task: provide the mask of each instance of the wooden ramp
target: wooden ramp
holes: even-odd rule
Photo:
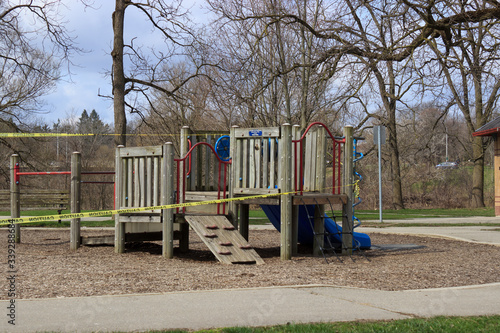
[[[214,215],[210,216],[204,215],[186,215],[185,219],[203,241],[214,254],[220,262],[227,264],[263,264],[264,262],[256,252],[233,226],[225,216],[219,215]]]

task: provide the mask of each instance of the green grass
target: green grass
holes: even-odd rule
[[[58,214],[57,210],[31,210],[27,211],[21,211],[22,216],[37,216],[52,215],[56,215]],[[10,216],[10,211],[0,211],[0,216]],[[71,210],[64,210],[63,209],[62,214],[69,214]]]
[[[419,218],[438,218],[461,217],[472,217],[477,216],[494,217],[494,208],[479,208],[477,209],[416,209],[394,210],[383,210],[383,221],[412,219]],[[380,213],[376,210],[356,210],[355,214],[362,222],[366,226],[371,226],[372,222],[366,222],[370,220],[378,221]],[[260,208],[255,210],[250,210],[250,224],[256,225],[267,224],[269,221],[264,212]],[[69,222],[62,221],[61,223],[55,221],[51,222],[47,222],[28,224],[23,224],[23,226],[52,227],[69,227]],[[115,224],[111,219],[104,221],[86,221],[82,222],[82,226],[93,227],[111,227]],[[57,215],[57,211],[51,210],[43,210],[39,211],[28,211],[22,212],[22,216],[34,216]],[[472,224],[449,224],[405,223],[404,226],[459,226],[466,225],[470,226]],[[398,226],[393,223],[381,224],[377,222],[375,226],[379,227],[390,226]],[[478,224],[482,226],[499,226],[500,223],[491,223],[489,224]],[[5,211],[1,211],[0,216],[9,216],[11,212]],[[340,212],[336,211],[334,215],[341,216]],[[62,212],[64,214],[71,213],[67,210]]]
[[[381,222],[383,223],[377,222],[362,222],[362,226],[367,227],[381,228],[392,227],[467,227],[473,226],[488,227],[499,227],[500,223],[458,223],[415,223],[407,222],[403,223]],[[496,231],[495,229],[491,231]]]
[[[488,217],[494,217],[494,208],[484,208],[470,209],[415,209],[393,210],[383,210],[383,220],[390,220],[405,219],[424,218],[469,217],[481,216]],[[361,220],[379,220],[379,210],[356,210],[355,215]]]
[[[383,216],[384,220],[410,219],[415,218],[435,218],[444,217],[442,218],[451,217],[472,217],[477,216],[494,217],[494,208],[482,208],[472,209],[463,209],[415,209],[393,210],[383,210]],[[355,210],[355,215],[362,220],[378,220],[379,216],[379,210]],[[250,217],[256,219],[267,219],[265,213],[261,209],[257,210],[250,210]],[[340,212],[336,211],[335,214],[340,216]]]
[[[341,333],[346,332],[372,333],[413,332],[443,332],[448,333],[471,332],[498,332],[500,328],[500,316],[481,316],[479,317],[438,317],[427,319],[418,318],[414,319],[388,321],[370,322],[344,322],[313,324],[295,324],[266,327],[259,327],[255,328],[243,327],[227,328],[196,331],[206,333],[250,333],[273,332],[308,333],[337,332]],[[172,332],[187,332],[181,330],[171,331]],[[165,331],[152,331],[155,332],[167,332]]]
[[[473,217],[477,216],[494,217],[494,208],[478,208],[476,209],[416,209],[394,210],[383,210],[383,217],[384,221],[397,220],[403,220],[419,218],[438,218],[461,217]],[[355,214],[363,223],[366,227],[370,222],[365,222],[368,220],[379,220],[379,214],[378,210],[356,210]],[[265,224],[270,222],[262,210],[250,210],[250,224]],[[432,224],[422,223],[405,223],[404,226],[433,226]],[[466,225],[470,226],[472,224],[442,224],[436,223],[434,226],[439,226],[443,225],[450,226],[457,226]],[[489,224],[479,224],[482,226],[498,226],[500,223],[491,223]],[[335,216],[341,216],[341,211],[335,211]],[[383,224],[377,223],[376,227],[383,227]],[[397,226],[394,224],[388,224],[385,226]],[[330,215],[332,212],[326,212]]]

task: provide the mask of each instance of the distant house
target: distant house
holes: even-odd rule
[[[499,138],[500,134],[500,117],[497,117],[474,132],[472,136],[492,136],[494,139],[494,150],[495,154],[494,157],[494,174],[495,196],[495,215],[500,217],[500,142]]]

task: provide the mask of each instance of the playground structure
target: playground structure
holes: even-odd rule
[[[173,143],[167,143],[160,146],[138,147],[117,147],[115,157],[115,209],[129,209],[129,213],[115,214],[115,252],[125,252],[125,242],[162,240],[162,254],[167,258],[173,258],[174,240],[179,240],[179,251],[189,250],[189,225],[222,263],[264,263],[247,242],[249,233],[249,207],[258,203],[281,234],[281,259],[287,260],[297,253],[297,243],[313,243],[313,254],[320,255],[330,249],[339,250],[345,255],[351,255],[354,249],[370,247],[369,236],[353,232],[354,165],[353,127],[345,126],[343,138],[335,138],[324,124],[312,123],[301,136],[299,127],[288,124],[270,128],[231,128],[229,137],[224,133],[193,133],[185,126],[181,131],[180,158],[175,159]],[[81,163],[79,153],[74,153],[72,158],[71,177],[71,213],[80,212]],[[80,219],[72,219],[70,248],[75,250],[82,244],[108,243],[110,239],[85,241],[80,235]],[[11,184],[11,205],[12,217],[19,217],[19,193],[14,180]],[[325,215],[325,206],[341,208],[342,226],[338,225],[335,219]],[[174,209],[157,209],[135,212],[130,209],[176,204],[188,203],[188,206]],[[331,158],[331,168],[327,168],[327,153]],[[326,184],[328,170],[331,175],[331,182]],[[11,169],[16,170],[14,161]],[[200,203],[209,200],[211,204]]]
[[[331,233],[338,240],[343,254],[350,255],[355,248],[370,246],[369,239],[353,232],[353,127],[344,127],[344,139],[337,139],[322,123],[312,123],[300,137],[299,126],[286,125],[270,128],[231,128],[229,139],[230,160],[216,153],[217,148],[204,141],[189,145],[188,138],[193,137],[188,128],[182,128],[180,154],[182,158],[173,158],[173,146],[170,142],[162,146],[129,148],[119,147],[116,154],[116,209],[154,206],[157,201],[160,205],[179,204],[195,201],[217,200],[209,205],[199,205],[194,211],[191,207],[134,213],[116,214],[115,245],[116,252],[124,252],[127,240],[141,235],[145,240],[150,236],[157,240],[160,235],[163,242],[162,254],[172,259],[174,238],[178,240],[180,251],[187,250],[188,244],[187,225],[191,226],[221,262],[261,262],[247,243],[249,230],[249,205],[260,204],[281,233],[281,259],[288,260],[296,253],[299,240],[299,225],[304,229],[303,220],[305,215],[311,229],[314,254],[319,255],[329,248]],[[325,216],[325,205],[340,207],[342,211],[342,226]],[[326,157],[329,150],[332,155],[332,175],[331,186],[326,186]],[[194,163],[192,159],[198,149],[205,155]],[[301,205],[312,212],[305,214],[300,210]],[[191,174],[194,169],[199,171],[197,175]],[[220,199],[234,199],[226,203]]]

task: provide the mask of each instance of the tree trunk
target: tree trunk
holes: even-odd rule
[[[403,200],[401,174],[400,170],[399,153],[397,133],[396,111],[396,104],[398,100],[395,96],[396,87],[394,70],[392,61],[385,62],[385,64],[387,71],[387,83],[377,66],[377,62],[370,60],[370,66],[376,76],[379,87],[380,96],[383,102],[386,114],[388,133],[389,131],[388,141],[390,153],[392,180],[392,204],[394,209],[405,209]]]
[[[123,60],[123,55],[124,43],[123,39],[125,10],[127,6],[126,0],[116,0],[115,6],[115,10],[112,16],[113,20],[113,29],[114,35],[112,55],[113,62],[112,69],[112,78],[114,110],[115,141],[115,145],[126,145],[126,125],[125,102],[125,80]]]
[[[399,153],[397,135],[397,129],[395,117],[395,110],[389,115],[388,128],[389,135],[388,139],[390,154],[391,165],[392,173],[392,205],[394,209],[405,209],[404,204],[402,190],[402,185],[400,169]]]
[[[485,207],[484,200],[484,151],[482,141],[482,137],[473,137],[473,159],[474,163],[472,179],[471,207],[472,208],[476,208]]]

